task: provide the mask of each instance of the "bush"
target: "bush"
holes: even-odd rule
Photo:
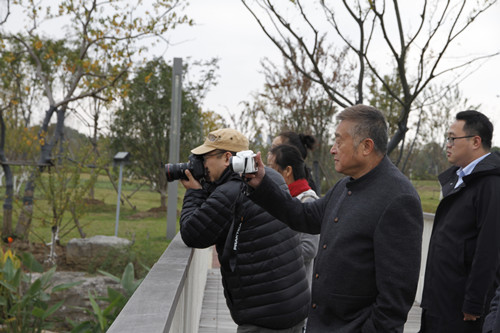
[[[46,320],[63,305],[63,301],[59,302],[51,307],[48,306],[51,296],[51,294],[71,287],[81,282],[76,282],[68,284],[60,285],[51,288],[51,280],[56,270],[56,266],[42,274],[39,278],[32,282],[30,273],[35,272],[43,273],[43,266],[35,260],[32,254],[24,252],[20,259],[12,253],[10,249],[6,251],[0,248],[0,310],[1,316],[0,321],[2,330],[14,333],[21,332],[41,332],[42,329],[51,329],[53,325]]]

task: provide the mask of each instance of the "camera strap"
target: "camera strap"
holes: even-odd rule
[[[233,204],[232,208],[233,222],[228,233],[228,240],[231,241],[229,249],[227,246],[226,248],[229,252],[229,265],[232,272],[234,272],[236,267],[238,247],[239,237],[242,226],[244,220],[243,213],[243,203],[242,196],[244,189],[244,184],[241,184],[238,193],[237,197]]]

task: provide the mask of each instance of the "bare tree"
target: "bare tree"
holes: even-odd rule
[[[424,0],[411,4],[411,10],[401,10],[400,1],[360,1],[327,2],[323,0],[305,4],[299,0],[289,1],[287,7],[282,3],[278,6],[269,0],[241,0],[254,17],[263,31],[289,61],[310,80],[321,85],[331,100],[341,107],[362,103],[367,96],[365,80],[367,74],[373,74],[386,89],[399,106],[397,128],[389,143],[389,153],[403,141],[408,130],[410,112],[416,109],[414,103],[430,84],[438,78],[448,78],[450,84],[455,84],[466,76],[470,65],[500,54],[498,52],[461,58],[461,62],[450,63],[443,60],[464,33],[482,14],[493,6],[497,1],[493,0],[482,1],[471,4],[465,0],[455,0],[439,1]],[[320,45],[324,33],[330,42],[348,47],[352,59],[357,63],[357,78],[352,90],[340,89],[330,84],[332,73],[322,71],[314,56],[321,50]],[[390,74],[395,71],[401,86],[401,92],[391,90]],[[307,55],[308,62],[302,63],[295,60],[293,55],[298,47]],[[310,8],[319,6],[324,14],[321,18]],[[452,73],[456,76],[451,79],[444,75]],[[331,48],[337,50],[343,48]]]
[[[255,138],[252,143],[254,149],[259,150],[265,154],[269,150],[270,142],[262,142],[266,134],[273,137],[284,131],[293,131],[297,133],[310,134],[316,138],[316,147],[308,157],[307,163],[316,169],[314,173],[318,180],[322,178],[328,182],[335,178],[331,168],[331,161],[328,153],[330,148],[334,130],[332,120],[338,108],[318,83],[313,81],[295,66],[292,62],[303,64],[308,61],[308,55],[299,46],[292,55],[293,62],[284,57],[281,65],[277,64],[266,58],[261,61],[262,71],[265,81],[263,89],[259,92],[253,94],[253,101],[244,102],[245,111],[238,116],[234,115],[232,120],[236,127],[251,138]],[[334,73],[328,79],[328,84],[339,89],[346,89],[352,81],[352,68],[345,56],[345,52],[340,52],[334,56],[327,54],[327,48],[323,48],[323,39],[319,39],[318,44],[318,50],[315,54],[315,61],[323,72]]]

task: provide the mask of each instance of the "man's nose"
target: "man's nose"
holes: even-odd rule
[[[333,145],[330,150],[330,154],[334,155],[335,153],[336,155],[337,151],[335,147],[335,145]]]

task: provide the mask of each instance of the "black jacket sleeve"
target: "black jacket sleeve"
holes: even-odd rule
[[[239,186],[230,186],[231,182],[226,184],[219,186],[210,194],[204,190],[195,190],[191,189],[187,190],[184,199],[180,220],[180,230],[182,239],[187,246],[197,248],[205,248],[215,244],[221,239],[225,239],[228,230],[233,218],[234,206],[238,193]]]
[[[327,201],[328,195],[312,202],[302,203],[298,198],[292,198],[290,194],[280,190],[279,186],[266,174],[259,187],[249,194],[249,198],[267,211],[276,218],[288,225],[293,229],[297,231],[313,234],[319,234],[321,229],[321,223],[324,209]]]
[[[500,190],[500,177],[491,177],[490,181],[485,182],[484,186],[475,198],[476,214],[476,222],[479,232],[475,248],[475,254],[472,263],[471,272],[468,277],[462,311],[469,314],[480,315],[486,310],[483,307],[489,289],[492,285],[498,268],[500,248],[500,228],[498,225],[500,213]]]

